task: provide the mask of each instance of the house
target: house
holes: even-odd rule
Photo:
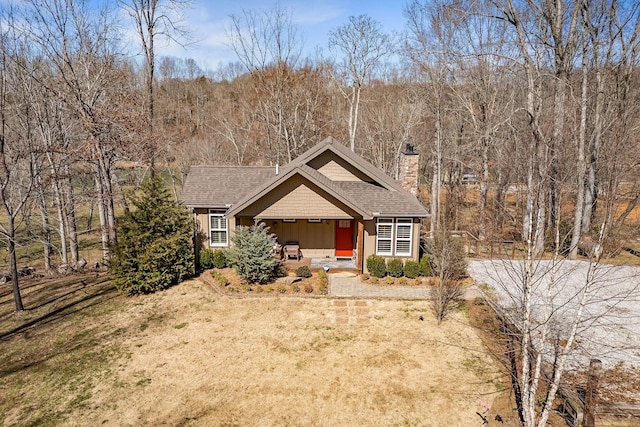
[[[181,200],[193,212],[199,228],[197,247],[224,248],[230,244],[230,235],[236,227],[252,225],[256,221],[264,222],[282,245],[289,244],[305,258],[349,258],[354,259],[356,270],[366,271],[365,259],[371,254],[417,260],[419,255],[420,222],[430,214],[416,197],[418,181],[418,156],[410,145],[401,155],[401,180],[396,181],[334,139],[329,137],[283,167],[233,166],[192,166],[184,183]]]

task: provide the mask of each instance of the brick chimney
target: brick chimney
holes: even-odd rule
[[[401,152],[399,167],[399,180],[403,188],[416,197],[418,193],[419,158],[419,154],[415,152],[412,144],[407,143],[405,150]]]

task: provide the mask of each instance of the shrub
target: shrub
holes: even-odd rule
[[[428,256],[429,255],[423,255],[421,259],[420,258],[419,266],[420,274],[425,277],[429,277],[433,275],[433,272],[431,266],[431,262]]]
[[[199,252],[199,262],[200,268],[205,269],[209,269],[213,268],[213,250],[212,250],[208,248],[202,248]]]
[[[322,295],[327,295],[328,293],[328,288],[326,284],[321,284],[319,287],[319,293]]]
[[[361,280],[364,281],[368,281],[370,279],[370,275],[368,273],[365,273],[361,274]]]
[[[371,255],[367,258],[366,263],[367,269],[370,274],[375,277],[380,278],[384,277],[386,274],[386,268],[385,259],[381,256],[375,255]]]
[[[132,196],[131,201],[136,208],[126,212],[117,224],[117,242],[110,247],[111,254],[109,268],[117,289],[130,295],[153,292],[175,285],[194,272],[192,247],[193,221],[189,212],[184,206],[175,203],[160,177],[157,175],[142,182],[140,193]]]
[[[328,278],[326,272],[323,270],[321,270],[318,274],[320,286],[325,286],[325,288],[328,284]]]
[[[292,291],[296,293],[300,292],[300,286],[297,284],[293,284],[292,287]]]
[[[314,290],[312,285],[310,284],[305,284],[304,287],[304,291],[307,293],[313,293]]]
[[[435,273],[441,280],[452,279],[458,279],[466,276],[467,261],[466,260],[466,253],[462,241],[443,232],[435,235],[432,246],[433,258],[432,260]]]
[[[312,274],[308,266],[304,265],[305,266],[301,266],[296,269],[295,273],[297,277],[308,278],[312,276]]]
[[[269,233],[267,227],[262,223],[258,223],[249,227],[243,226],[238,226],[235,233],[231,239],[233,244],[227,252],[230,264],[234,267],[240,277],[247,282],[264,284],[272,281],[277,275],[280,269],[280,263],[273,255],[273,248],[276,243],[275,235]]]
[[[416,261],[411,259],[407,259],[404,265],[404,273],[405,277],[413,279],[420,275],[420,264]]]
[[[376,277],[372,277],[371,279],[371,283],[373,284],[377,284],[379,281],[380,280]]]
[[[228,266],[227,255],[225,250],[219,250],[221,249],[213,251],[212,258],[212,266],[213,268],[222,269],[227,267]]]
[[[402,277],[399,282],[399,283],[401,286],[405,286],[409,283],[408,282],[406,277]]]
[[[387,261],[386,268],[388,274],[393,277],[397,278],[402,277],[404,268],[403,267],[403,261],[398,258],[394,258]]]
[[[280,293],[286,293],[286,289],[287,290],[285,285],[283,284],[279,284],[277,288],[277,291]]]
[[[218,249],[219,250],[215,250],[208,248],[202,248],[200,252],[199,258],[200,268],[205,269],[217,268],[220,269],[228,267],[227,260],[226,251]]]
[[[458,300],[463,297],[464,292],[459,282],[455,280],[438,280],[438,282],[435,286],[431,288],[431,301],[434,311],[436,319],[438,324],[441,324],[448,314],[458,306]]]

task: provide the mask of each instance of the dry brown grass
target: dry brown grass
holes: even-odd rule
[[[35,309],[18,317],[11,313],[10,294],[0,299],[0,425],[275,425],[374,426],[389,425],[466,426],[481,425],[476,411],[483,412],[478,397],[491,404],[500,389],[506,388],[500,369],[486,352],[474,330],[468,326],[465,313],[458,311],[440,327],[435,326],[428,301],[351,300],[287,297],[231,298],[219,295],[201,280],[192,280],[158,294],[132,298],[117,295],[102,278],[78,283],[53,299],[45,297],[52,284],[25,287],[25,304]]]

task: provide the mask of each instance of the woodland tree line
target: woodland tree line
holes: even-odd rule
[[[450,0],[412,1],[403,6],[407,23],[402,33],[387,33],[382,25],[366,15],[355,16],[327,34],[327,43],[312,57],[303,57],[303,40],[289,10],[278,7],[262,10],[246,10],[232,17],[226,32],[239,60],[212,70],[201,70],[195,60],[156,56],[153,42],[162,37],[188,42],[188,34],[178,17],[187,0],[117,0],[103,8],[78,0],[26,0],[18,7],[2,6],[0,32],[0,195],[3,209],[2,236],[9,254],[14,254],[20,228],[28,219],[30,236],[42,242],[46,269],[57,262],[75,266],[79,261],[77,206],[88,202],[98,210],[104,259],[108,259],[110,242],[115,239],[116,204],[126,205],[122,167],[142,173],[159,170],[170,175],[177,195],[181,180],[191,164],[252,165],[285,164],[327,136],[333,136],[396,178],[400,151],[410,142],[421,155],[422,198],[433,214],[430,230],[467,229],[479,238],[530,240],[538,253],[562,234],[571,256],[576,256],[579,238],[605,228],[611,236],[630,232],[624,222],[640,200],[638,125],[640,5],[625,1]],[[119,25],[125,15],[137,33],[141,55],[133,58],[125,49]],[[474,180],[474,198],[462,177]]]

